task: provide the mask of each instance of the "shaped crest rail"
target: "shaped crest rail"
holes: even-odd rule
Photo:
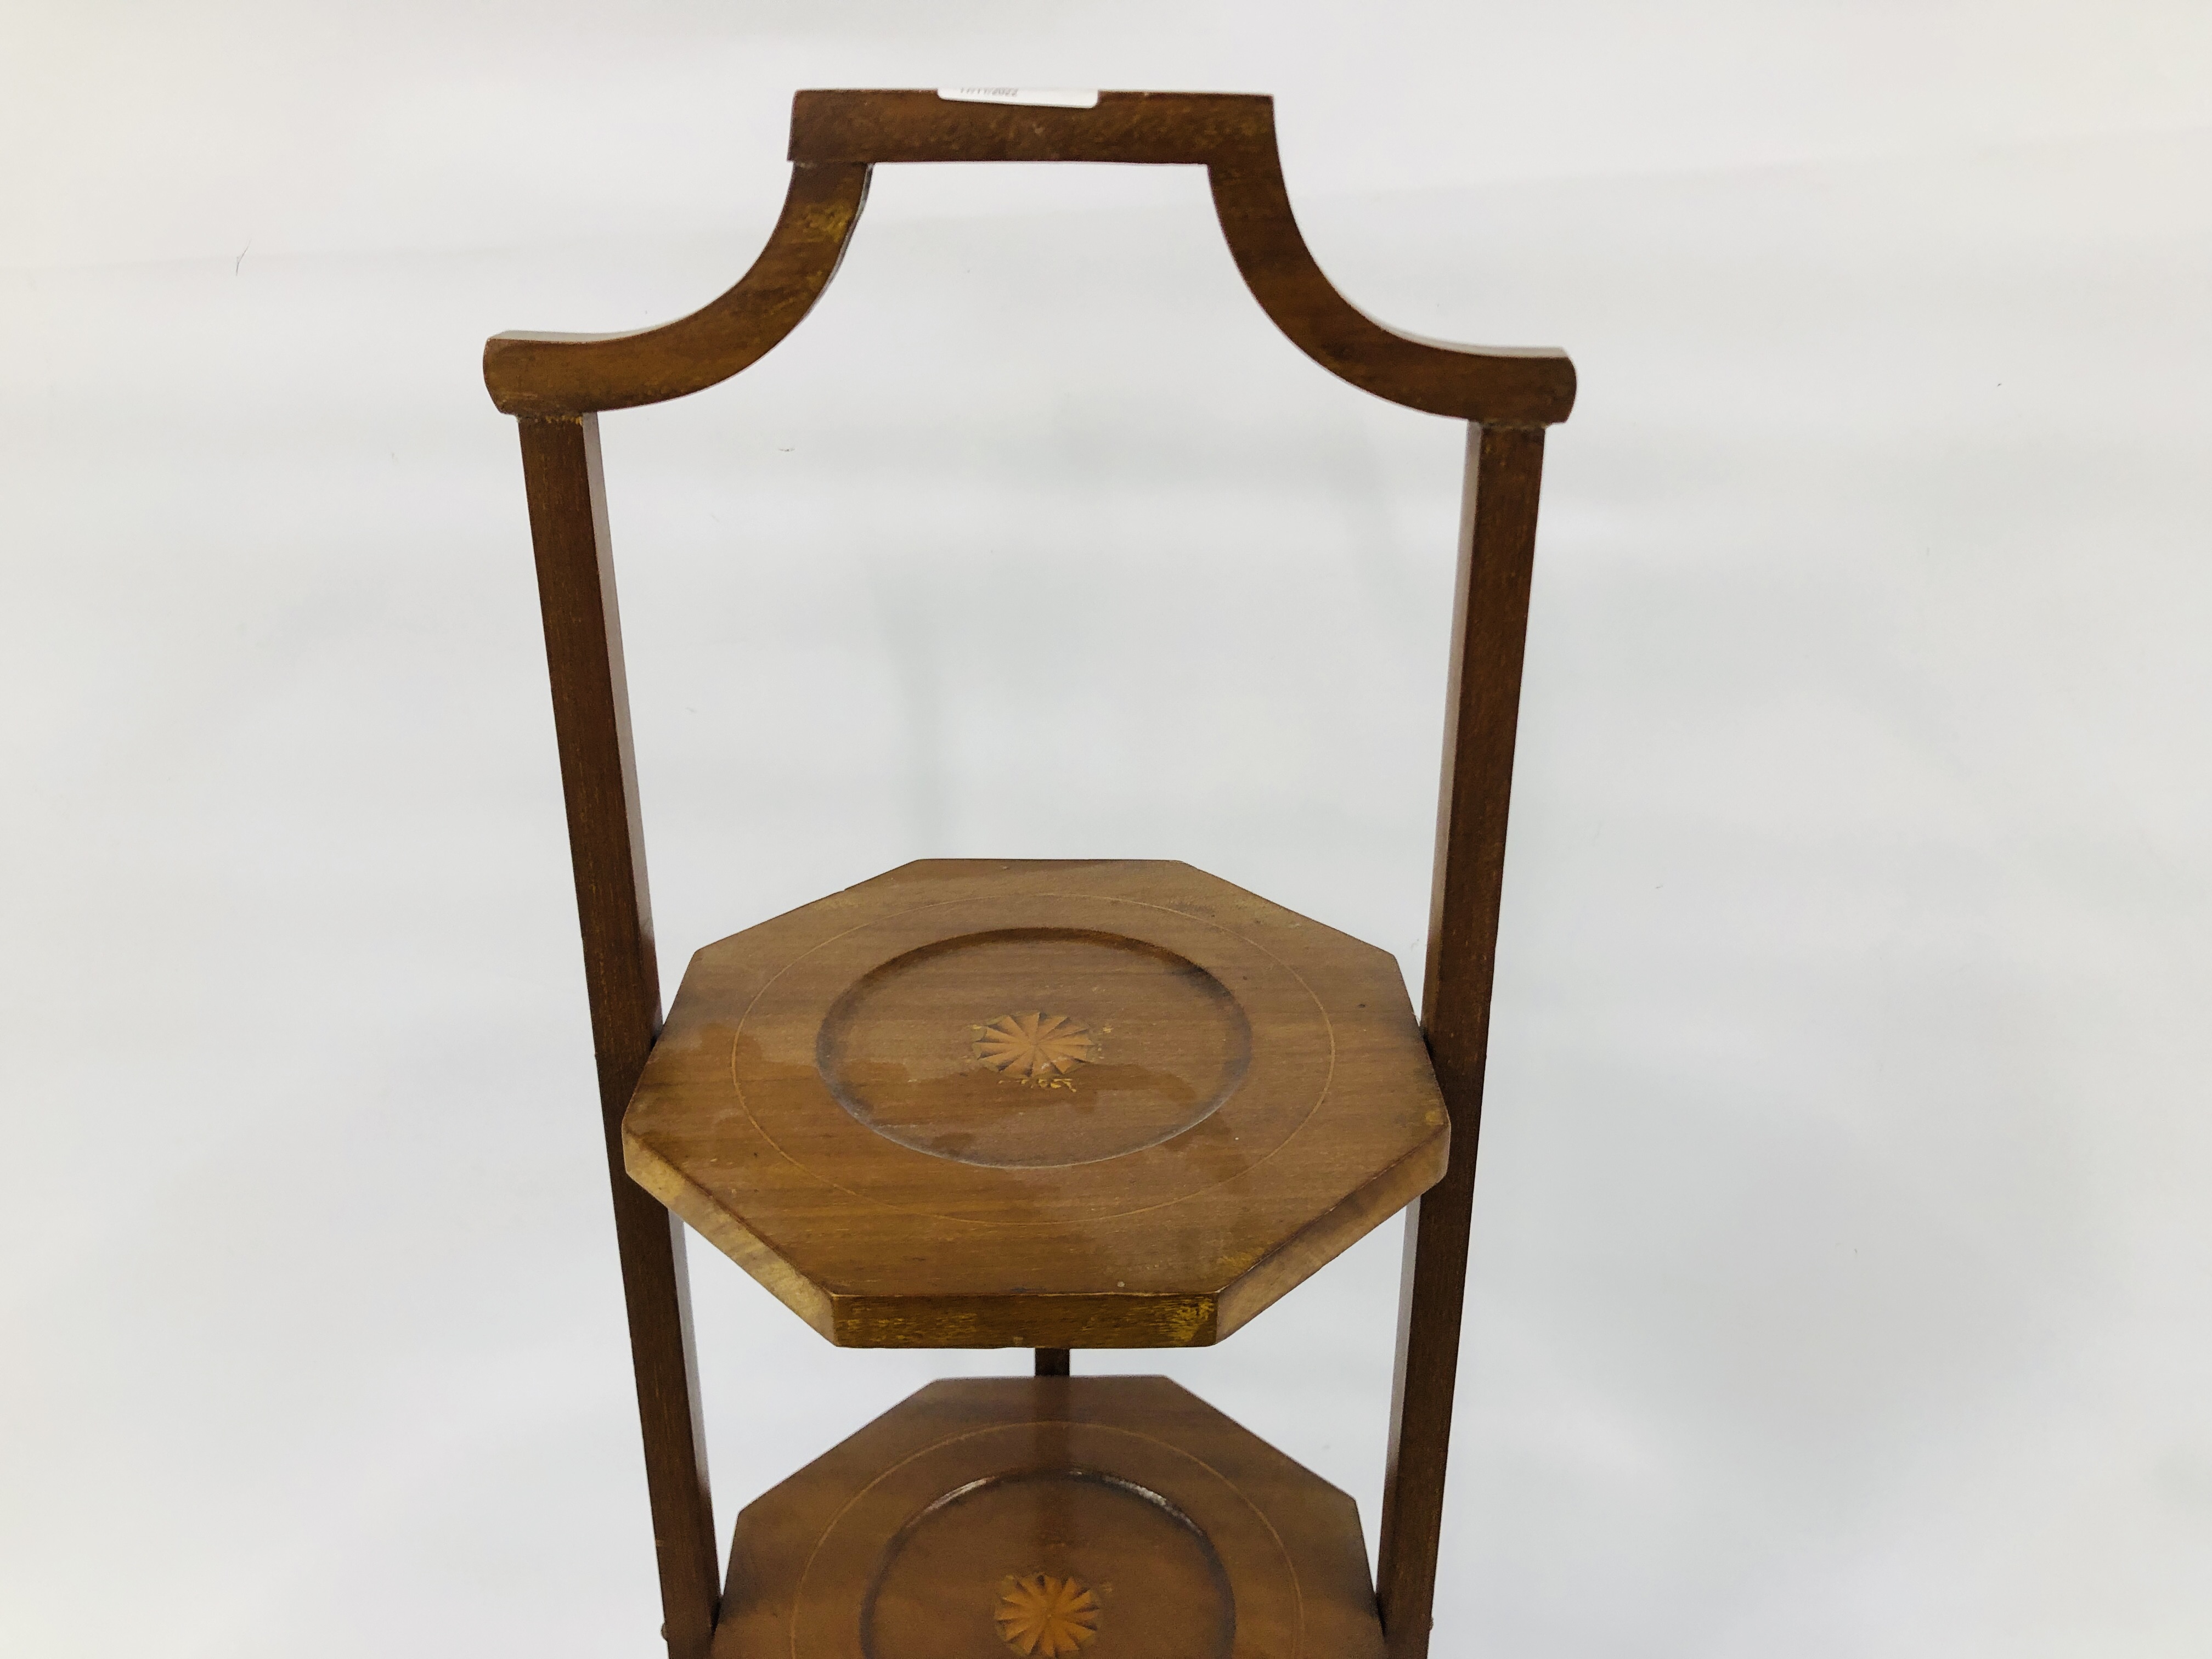
[[[1558,349],[1466,346],[1428,340],[1393,330],[1359,312],[1323,275],[1299,232],[1282,175],[1270,97],[1252,94],[1104,92],[1091,109],[954,102],[927,91],[805,91],[795,95],[790,149],[793,173],[781,216],[757,262],[732,288],[692,314],[651,329],[597,336],[521,332],[501,334],[487,343],[483,372],[495,404],[511,416],[555,418],[665,401],[705,389],[747,368],[791,333],[827,289],[858,225],[873,165],[939,161],[1077,161],[1205,166],[1227,246],[1251,293],[1279,330],[1311,359],[1349,383],[1398,404],[1486,425],[1544,426],[1566,419],[1576,393],[1573,365]]]

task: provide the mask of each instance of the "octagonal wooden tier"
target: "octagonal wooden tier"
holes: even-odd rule
[[[712,1659],[1060,1659],[1079,1651],[1088,1659],[1379,1659],[1384,1649],[1354,1502],[1164,1377],[968,1378],[931,1384],[745,1509],[737,1522]]]
[[[912,864],[706,947],[695,957],[623,1121],[624,1158],[630,1174],[832,1340],[845,1346],[1073,1348],[1206,1345],[1235,1329],[1440,1178],[1448,1157],[1448,1121],[1396,963],[1390,956],[1185,865],[1168,862],[933,860]]]

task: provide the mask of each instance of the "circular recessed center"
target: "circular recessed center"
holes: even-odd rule
[[[1235,1646],[1235,1602],[1219,1556],[1189,1520],[1156,1492],[1090,1470],[1045,1468],[986,1479],[939,1500],[910,1522],[885,1547],[861,1617],[862,1647],[867,1659],[1227,1659]]]
[[[1116,933],[1033,927],[960,935],[902,955],[868,973],[838,1000],[818,1031],[816,1063],[834,1097],[859,1123],[899,1145],[967,1164],[1043,1169],[1101,1161],[1162,1142],[1205,1120],[1233,1092],[1250,1062],[1250,1027],[1238,1003],[1213,975],[1175,952]]]

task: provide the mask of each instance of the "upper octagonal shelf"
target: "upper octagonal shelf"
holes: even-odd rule
[[[631,1175],[836,1343],[854,1346],[1085,1347],[1203,1346],[1226,1335],[1442,1177],[1449,1147],[1448,1119],[1394,958],[1186,865],[1165,862],[931,860],[911,864],[706,947],[695,957],[623,1121],[625,1160]]]

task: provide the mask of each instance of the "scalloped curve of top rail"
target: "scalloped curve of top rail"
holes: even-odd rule
[[[781,213],[760,256],[733,287],[692,314],[652,328],[608,335],[502,333],[486,343],[483,374],[495,404],[511,416],[556,418],[665,401],[709,387],[755,363],[798,326],[833,278],[860,218],[873,165],[911,161],[1058,161],[1206,166],[1217,216],[1240,275],[1269,319],[1309,357],[1346,382],[1398,404],[1490,425],[1542,426],[1566,419],[1577,386],[1571,362],[1558,349],[1475,347],[1432,341],[1389,329],[1352,306],[1320,270],[1297,225],[1280,167],[1271,98],[1255,94],[1103,92],[1091,109],[955,102],[928,91],[802,91],[794,97],[790,155],[794,168]]]

